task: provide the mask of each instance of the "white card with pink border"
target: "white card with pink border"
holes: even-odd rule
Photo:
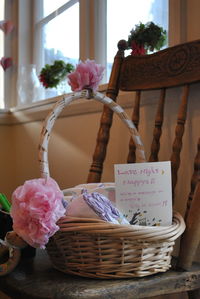
[[[116,200],[116,206],[128,220],[131,224],[149,226],[164,226],[171,225],[172,221],[172,201],[171,166],[171,161],[165,161],[163,162],[152,162],[128,164],[116,164],[115,167]]]

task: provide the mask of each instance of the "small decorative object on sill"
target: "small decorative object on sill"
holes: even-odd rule
[[[0,61],[0,64],[4,70],[5,71],[10,67],[13,65],[13,61],[11,57],[2,57]]]
[[[10,20],[4,20],[0,21],[0,28],[4,33],[6,35],[12,32],[14,27],[14,25],[12,21]],[[0,60],[0,64],[4,70],[5,71],[13,65],[13,61],[11,57],[2,57]]]
[[[166,35],[166,30],[152,22],[145,23],[147,24],[139,23],[139,24],[135,26],[135,28],[130,31],[130,35],[128,36],[128,40],[127,44],[129,49],[133,49],[131,55],[143,55],[148,53],[149,51],[152,52],[155,50],[160,50],[166,43],[167,36]]]
[[[30,104],[39,100],[40,100],[41,96],[41,86],[40,82],[36,73],[36,66],[33,64],[29,64],[25,65],[19,66],[18,73],[17,87],[18,97],[18,105],[23,105]]]
[[[172,225],[160,227],[129,224],[118,208],[115,207],[114,190],[115,192],[115,183],[89,184],[79,185],[61,192],[56,182],[50,177],[48,161],[48,143],[55,121],[64,108],[72,102],[81,98],[86,99],[92,98],[107,106],[119,116],[129,130],[136,147],[137,162],[146,162],[144,148],[142,142],[135,126],[121,106],[106,96],[96,91],[103,74],[103,67],[88,59],[86,62],[80,62],[75,71],[68,76],[69,83],[75,92],[57,101],[45,120],[41,133],[41,137],[39,145],[39,159],[42,178],[26,181],[23,186],[18,187],[13,193],[11,213],[14,232],[11,236],[17,235],[32,246],[46,248],[54,267],[63,272],[88,277],[108,279],[119,278],[141,277],[167,271],[171,265],[171,255],[175,241],[184,232],[185,226],[182,216],[175,212]],[[7,234],[7,239],[12,246],[21,247],[23,242],[17,242]]]
[[[42,69],[39,76],[39,79],[42,84],[46,89],[49,88],[54,88],[58,87],[59,83],[66,78],[67,74],[68,74],[74,70],[74,66],[73,65],[69,63],[65,63],[64,61],[60,60],[56,60],[52,65],[48,64],[45,65]]]
[[[8,34],[12,32],[14,28],[14,25],[12,21],[10,20],[4,20],[0,21],[0,29],[6,34]]]

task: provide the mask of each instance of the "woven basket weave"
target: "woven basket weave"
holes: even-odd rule
[[[54,267],[63,272],[86,277],[101,278],[105,279],[114,278],[120,278],[141,277],[161,272],[165,272],[170,268],[171,262],[171,255],[175,241],[183,232],[185,228],[184,220],[180,214],[174,213],[172,226],[152,227],[133,225],[124,225],[114,224],[100,220],[94,219],[67,217],[63,217],[57,222],[60,228],[58,232],[52,237],[47,245],[47,251]],[[66,105],[68,105],[71,101],[82,98],[88,98],[92,96],[88,90],[75,93],[58,101],[46,119],[42,130],[39,151],[39,158],[41,169],[41,175],[45,178],[49,176],[48,155],[48,142],[52,128],[56,119]],[[136,154],[138,162],[146,162],[143,145],[138,133],[134,125],[122,108],[110,99],[102,94],[97,92],[93,94],[93,98],[109,106],[115,112],[116,112],[128,128],[136,146]]]

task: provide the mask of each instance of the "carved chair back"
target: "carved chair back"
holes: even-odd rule
[[[193,212],[189,214],[189,210],[192,202],[199,202],[198,206],[200,206],[200,192],[196,191],[194,200],[195,187],[197,187],[200,175],[200,141],[199,137],[195,139],[193,135],[193,126],[189,131],[187,138],[185,138],[184,134],[186,123],[186,118],[188,118],[188,125],[190,126],[193,118],[200,116],[199,114],[189,114],[188,108],[200,103],[200,94],[199,100],[194,97],[200,88],[199,81],[200,83],[200,40],[194,41],[168,48],[150,55],[136,56],[125,56],[126,42],[122,40],[118,44],[118,51],[115,57],[107,90],[106,95],[116,101],[118,96],[119,92],[135,92],[135,100],[133,104],[132,120],[140,132],[140,125],[148,119],[141,120],[140,116],[142,93],[153,90],[159,91],[156,107],[153,134],[149,151],[148,161],[159,161],[160,148],[163,143],[168,141],[169,134],[162,137],[163,125],[165,118],[167,123],[170,119],[170,114],[174,114],[173,105],[169,104],[172,108],[165,109],[167,102],[167,95],[169,90],[172,98],[176,95],[175,87],[179,88],[178,112],[176,118],[170,153],[167,160],[171,160],[172,172],[172,187],[173,199],[175,199],[175,190],[178,180],[178,176],[181,159],[186,160],[181,154],[183,147],[183,141],[187,141],[190,157],[190,145],[195,147],[195,156],[190,163],[192,166],[192,179],[188,178],[186,180],[189,184],[190,193],[185,196],[187,202],[187,208],[185,212],[186,221],[192,221],[190,217],[194,217]],[[93,156],[93,160],[88,177],[88,182],[100,182],[103,169],[103,165],[106,155],[107,149],[113,117],[113,113],[109,108],[104,107],[101,118],[100,123],[96,146]],[[184,251],[180,253],[180,265],[186,269],[190,267],[200,240],[200,216],[195,220],[198,227],[196,232],[188,233],[187,229],[182,242],[184,248],[186,242],[191,244],[190,249],[188,243]],[[127,162],[132,163],[136,162],[135,147],[130,139]],[[191,210],[200,212],[200,208],[196,206]],[[188,251],[192,252],[192,257],[188,260]],[[183,176],[188,176],[187,168],[185,174],[180,174]],[[184,188],[182,179],[180,188]],[[186,205],[183,200],[181,206]],[[169,116],[165,115],[165,110]],[[189,98],[192,93],[192,99]],[[196,90],[193,93],[192,89]]]

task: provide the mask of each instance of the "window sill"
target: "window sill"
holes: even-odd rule
[[[53,106],[59,99],[64,96],[57,96],[59,97],[52,98],[45,100],[40,101],[27,106],[11,108],[10,110],[0,110],[0,125],[12,125],[23,124],[31,122],[43,121],[51,110]],[[102,104],[92,99],[88,100],[81,99],[73,102],[65,109],[64,109],[59,117],[67,117],[93,113],[97,113],[101,112],[103,108]],[[124,92],[120,91],[118,98],[118,104],[125,109],[133,107],[134,97],[134,92]],[[158,91],[150,91],[147,96],[143,94],[141,106],[153,105],[155,101],[156,97],[158,97]],[[105,88],[102,88],[98,91],[105,92]]]
[[[13,108],[9,110],[4,110],[0,111],[0,125],[13,125],[29,123],[30,122],[43,121],[53,106],[59,99],[63,97],[63,96],[56,97],[34,103],[30,105],[26,105]],[[102,111],[104,105],[94,100],[89,100],[85,101],[81,99],[70,104],[67,109],[64,110],[59,117],[63,117],[76,116],[83,114],[97,113]],[[133,97],[130,97],[130,93],[125,94],[121,91],[118,103],[124,108],[128,108],[132,107],[133,101]],[[107,85],[102,85],[99,91],[104,93]]]

